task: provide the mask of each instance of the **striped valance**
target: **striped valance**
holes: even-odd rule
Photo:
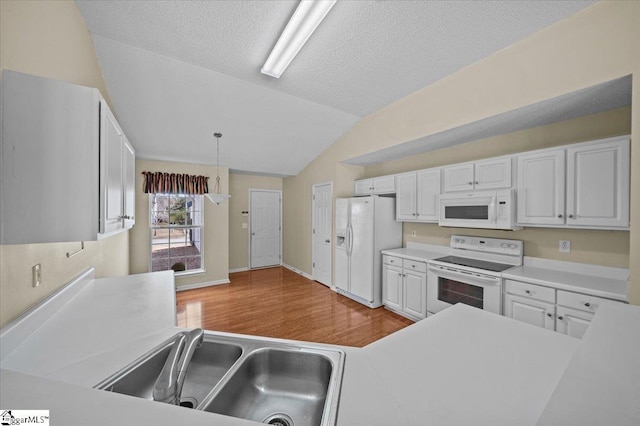
[[[144,175],[143,191],[146,193],[159,193],[182,194],[203,194],[208,193],[208,181],[209,177],[183,174],[156,172],[150,172],[146,171],[141,173]]]

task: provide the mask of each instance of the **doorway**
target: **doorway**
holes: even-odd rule
[[[249,210],[250,214],[249,225],[249,269],[281,265],[282,236],[281,215],[281,203],[282,195],[281,191],[269,190],[257,190],[249,189]]]
[[[332,286],[332,214],[332,182],[316,184],[312,186],[312,273],[313,279],[321,283],[330,287]]]

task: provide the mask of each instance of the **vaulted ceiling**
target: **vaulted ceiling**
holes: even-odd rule
[[[339,1],[279,80],[263,75],[259,71],[297,5],[297,1],[79,1],[78,5],[91,33],[117,117],[141,158],[215,164],[214,132],[222,132],[220,164],[235,170],[286,176],[296,174],[362,117],[587,7],[594,1]]]

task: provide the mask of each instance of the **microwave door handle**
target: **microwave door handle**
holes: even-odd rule
[[[488,217],[489,221],[492,225],[497,223],[496,210],[496,196],[492,196],[490,199],[489,208],[489,213]]]

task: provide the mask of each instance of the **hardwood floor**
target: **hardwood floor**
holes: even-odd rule
[[[283,267],[273,268],[230,274],[230,284],[177,292],[178,325],[182,327],[200,327],[211,330],[361,347],[414,323],[383,308],[371,309],[338,294],[322,284],[307,279]]]

